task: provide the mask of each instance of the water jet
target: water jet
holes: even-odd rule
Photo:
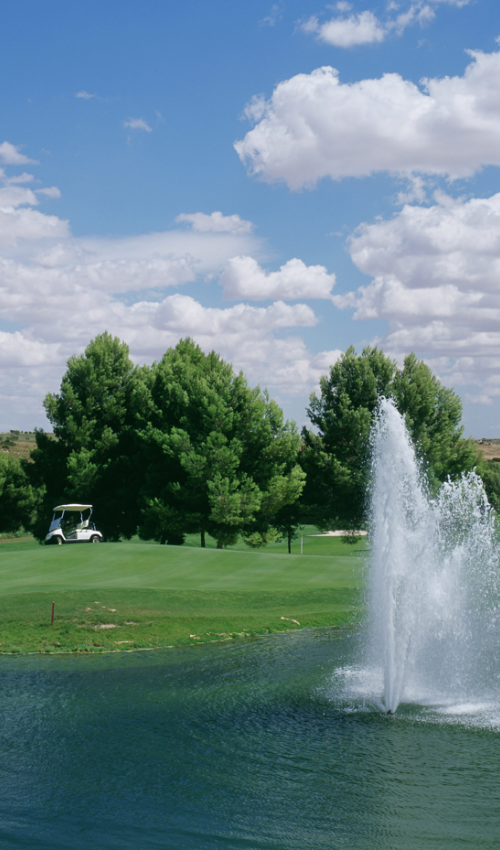
[[[383,698],[386,714],[393,714],[402,701],[433,703],[469,702],[487,697],[498,681],[499,613],[499,562],[494,513],[488,502],[480,477],[474,472],[465,474],[457,481],[447,480],[436,494],[432,494],[401,416],[391,400],[382,399],[372,433],[372,476],[370,513],[371,539],[369,590],[370,621],[366,660],[383,674]]]

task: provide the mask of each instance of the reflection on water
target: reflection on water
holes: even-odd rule
[[[224,847],[228,850],[414,850],[497,847],[500,828],[499,742],[500,708],[496,702],[401,706],[396,717],[386,717],[358,683],[364,674],[353,666],[355,640],[346,632],[323,630],[218,646],[89,658],[4,658],[0,660],[0,763],[3,776],[0,803],[0,848],[61,848],[206,850]]]

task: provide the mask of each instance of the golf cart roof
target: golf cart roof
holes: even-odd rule
[[[59,510],[70,511],[81,512],[87,509],[91,509],[93,505],[85,504],[67,504],[63,505],[59,505],[52,510],[57,511],[61,511]]]

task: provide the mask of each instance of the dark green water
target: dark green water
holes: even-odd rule
[[[91,658],[5,658],[0,660],[0,848],[52,848],[207,850],[222,848],[229,850],[327,850],[476,850],[500,847],[500,735],[492,719],[475,724],[473,716],[446,715],[431,707],[405,706],[391,719],[375,708],[342,694],[337,669],[353,663],[355,639],[346,633],[319,631],[211,647]]]

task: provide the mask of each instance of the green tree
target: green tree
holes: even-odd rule
[[[300,530],[303,524],[303,518],[304,510],[300,500],[298,500],[291,504],[284,505],[277,514],[274,520],[274,524],[280,539],[286,539],[288,552],[291,555],[291,550],[292,542],[298,538]],[[305,483],[305,473],[303,473],[304,478]]]
[[[453,390],[444,388],[428,367],[413,354],[406,357],[402,370],[379,349],[366,347],[359,356],[351,346],[320,382],[321,396],[312,395],[308,415],[317,432],[303,430],[304,448],[300,458],[307,473],[307,482],[304,500],[310,519],[320,525],[341,528],[351,532],[364,523],[369,474],[370,430],[380,397],[392,396],[405,419],[417,451],[425,467],[432,486],[474,468],[479,462],[479,453],[472,441],[463,439],[460,424],[462,409],[460,399]]]
[[[146,469],[140,536],[166,542],[180,542],[184,534],[198,531],[204,547],[206,532],[217,539],[219,547],[233,543],[241,533],[262,535],[269,531],[274,516],[284,504],[295,501],[303,488],[303,473],[296,467],[300,439],[294,424],[284,423],[281,410],[265,393],[249,388],[242,374],[237,375],[214,351],[207,355],[190,339],[185,339],[165,354],[161,361],[153,365],[151,377],[152,408],[150,422],[143,436],[143,462]]]
[[[408,429],[418,454],[424,463],[431,487],[436,487],[448,477],[457,478],[462,472],[471,470],[481,462],[481,456],[476,444],[471,440],[462,439],[463,428],[461,424],[462,406],[459,396],[451,388],[445,388],[428,367],[412,353],[405,358],[403,369],[396,371],[393,383],[392,392],[399,412],[404,415]]]
[[[109,539],[117,539],[121,536],[130,537],[136,530],[139,518],[137,496],[142,480],[136,458],[139,444],[139,430],[145,425],[149,404],[148,371],[134,366],[130,360],[127,345],[106,332],[90,342],[83,354],[69,359],[59,394],[48,394],[44,402],[48,418],[53,426],[54,438],[40,431],[36,435],[37,449],[32,453],[33,469],[29,471],[33,483],[45,488],[44,504],[35,531],[40,540],[45,536],[47,524],[55,504],[71,501],[92,503],[101,529]]]
[[[301,455],[301,463],[307,474],[307,482],[304,497],[307,518],[318,525],[351,529],[360,524],[363,516],[367,481],[367,462],[370,450],[370,431],[379,398],[390,394],[397,365],[376,348],[365,348],[359,357],[351,346],[330,370],[330,374],[320,379],[321,396],[312,395],[307,413],[317,432],[303,430],[304,450]]]
[[[37,510],[43,494],[32,486],[26,473],[26,464],[15,458],[0,451],[0,532],[5,533],[15,532],[23,528],[29,529],[35,520]]]
[[[493,508],[500,514],[500,463],[495,461],[483,461],[478,466],[478,471],[483,481],[488,499]]]

